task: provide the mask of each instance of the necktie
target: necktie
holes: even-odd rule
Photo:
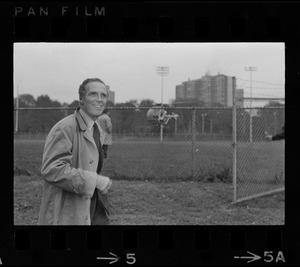
[[[93,133],[93,137],[99,152],[99,159],[98,163],[97,172],[99,174],[102,168],[103,162],[103,155],[102,146],[100,140],[100,132],[98,127],[96,123],[95,122],[93,126],[94,130]]]
[[[107,196],[105,196],[101,194],[97,194],[97,190],[95,190],[92,198],[91,199],[90,213],[91,215],[91,224],[94,225],[99,225],[106,224],[107,222],[107,218],[105,210],[109,212],[105,206],[106,204],[108,208],[108,202]],[[96,123],[94,123],[93,127],[94,129],[93,133],[93,137],[99,152],[99,159],[97,169],[97,173],[100,174],[102,168],[103,162],[103,153],[102,146],[100,140],[100,132],[98,127]]]

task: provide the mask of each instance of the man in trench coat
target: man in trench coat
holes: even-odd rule
[[[44,180],[43,193],[38,222],[39,225],[99,225],[108,224],[109,205],[108,200],[107,193],[110,188],[112,183],[109,177],[100,175],[103,161],[103,153],[100,141],[98,149],[96,143],[101,137],[95,135],[100,128],[96,120],[102,113],[105,107],[108,97],[108,90],[104,82],[97,78],[86,79],[80,86],[79,91],[80,107],[71,115],[58,122],[50,131],[46,139],[43,156],[41,173]]]

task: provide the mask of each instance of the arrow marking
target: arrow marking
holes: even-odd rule
[[[110,252],[108,253],[111,255],[115,257],[97,257],[97,260],[114,260],[108,263],[111,264],[112,264],[116,262],[120,259],[120,257]]]
[[[249,263],[253,261],[255,261],[261,259],[261,258],[260,256],[255,254],[248,251],[246,252],[250,254],[253,256],[234,256],[234,259],[250,259],[250,260],[246,262]]]

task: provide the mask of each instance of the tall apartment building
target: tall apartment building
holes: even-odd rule
[[[181,84],[176,86],[176,98],[175,103],[185,103],[204,102],[207,107],[211,107],[213,104],[218,103],[222,104],[224,106],[232,106],[232,95],[234,86],[236,86],[232,77],[221,74],[214,76],[206,75],[200,78],[202,79],[190,80],[186,81]],[[242,93],[243,96],[243,90],[239,89],[239,97]]]
[[[190,78],[188,81],[184,82],[180,85],[177,85],[176,88],[176,99],[186,100],[190,100],[192,101],[199,98],[200,96],[200,92],[198,89],[201,85],[201,79],[196,80],[192,80],[191,82]]]
[[[115,92],[111,90],[110,91],[110,86],[106,85],[107,89],[108,87],[109,92],[108,101],[111,101],[114,105],[115,103]]]

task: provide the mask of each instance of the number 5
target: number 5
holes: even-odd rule
[[[127,259],[126,263],[129,264],[134,264],[136,262],[135,253],[128,253],[127,255]]]
[[[273,251],[265,251],[264,253],[264,257],[265,257],[264,261],[270,263],[268,262],[272,262],[274,258],[273,259],[272,252]],[[269,260],[266,259],[266,257],[269,257]]]

